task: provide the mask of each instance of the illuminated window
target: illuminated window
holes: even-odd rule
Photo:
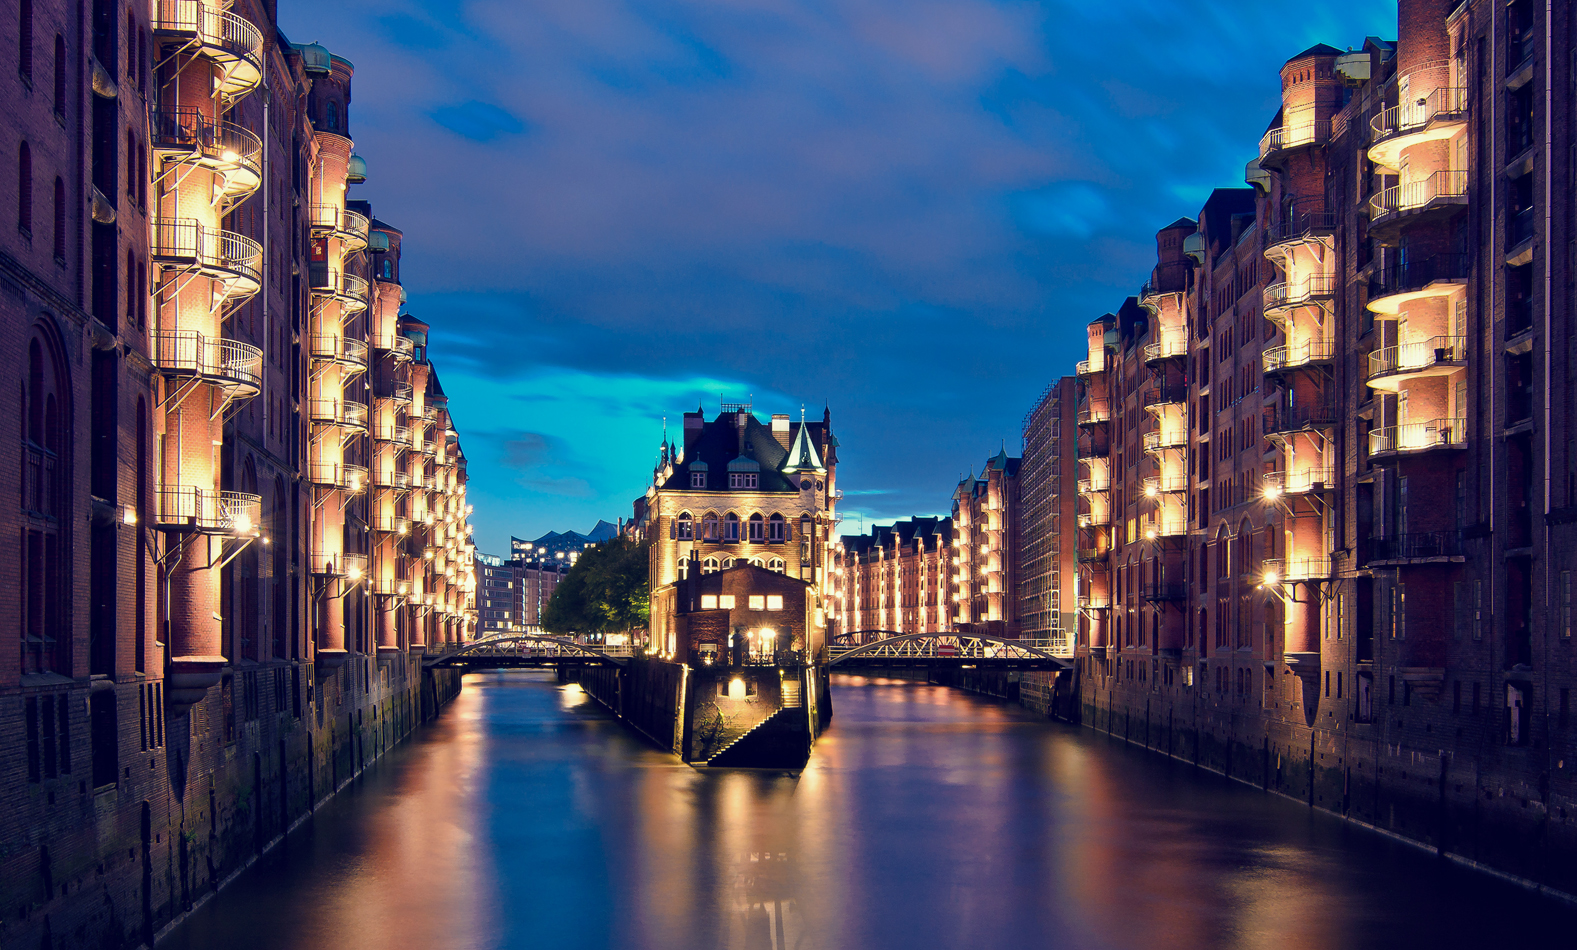
[[[766,609],[770,611],[779,611],[783,609],[783,599],[782,595],[766,595]]]
[[[765,523],[760,513],[752,514],[748,523],[748,538],[751,543],[761,543],[765,537]]]
[[[719,568],[718,560],[714,557],[708,557],[703,561],[702,568],[702,573],[707,574],[716,572]]]
[[[701,608],[706,610],[717,609],[718,605],[718,595],[703,594],[701,597]]]
[[[774,513],[768,523],[767,539],[771,542],[776,543],[780,543],[786,540],[786,523],[782,515]]]
[[[718,518],[715,513],[708,512],[703,519],[703,539],[710,541],[716,541],[719,537],[719,525]]]
[[[752,610],[765,610],[765,599],[764,595],[749,595],[748,600],[748,607]]]
[[[769,565],[771,570],[781,573],[785,572],[785,562],[780,558],[773,558]]]
[[[677,540],[689,540],[693,539],[693,532],[694,528],[692,516],[688,511],[680,514],[677,523]]]
[[[733,609],[736,605],[736,599],[735,595],[719,595],[719,607],[722,609]]]
[[[740,522],[737,514],[731,512],[726,515],[725,536],[724,540],[730,542],[738,542],[740,539]]]
[[[706,480],[708,475],[703,471],[692,471],[690,474],[690,488],[703,489],[707,487]]]

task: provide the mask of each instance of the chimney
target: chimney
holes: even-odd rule
[[[789,449],[791,444],[790,431],[790,417],[786,414],[773,414],[772,419],[772,433],[774,438],[785,450]]]

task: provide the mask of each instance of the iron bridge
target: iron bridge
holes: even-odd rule
[[[977,634],[894,634],[889,631],[861,631],[847,635],[845,642],[836,642],[829,647],[832,667],[885,668],[968,668],[1007,670],[1071,670],[1071,661],[1054,655],[1037,644]],[[872,640],[862,635],[871,633],[891,634]],[[846,640],[864,640],[857,645]]]
[[[541,668],[588,664],[624,665],[632,653],[629,646],[598,646],[540,634],[507,634],[466,643],[445,652],[424,657],[424,668],[496,669],[519,668]]]

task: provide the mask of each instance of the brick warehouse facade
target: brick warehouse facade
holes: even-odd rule
[[[15,752],[0,769],[0,944],[68,946],[143,944],[401,736],[459,685],[450,675],[422,681],[420,653],[470,636],[475,612],[463,456],[426,351],[426,326],[401,312],[400,233],[345,193],[366,176],[349,138],[350,64],[317,46],[294,46],[277,31],[272,2],[32,0],[10,6],[0,53],[8,175],[0,242],[0,330],[9,342],[14,438],[0,441],[18,478],[18,503],[0,513],[14,542],[0,547],[18,650],[0,654],[0,743]]]
[[[908,634],[951,632],[954,596],[952,526],[949,518],[917,517],[859,535],[845,535],[831,548],[831,582],[829,632],[843,642],[851,642],[850,635],[867,631],[863,639],[873,639],[873,631]]]
[[[1283,104],[1247,170],[1248,188],[1216,191],[1195,220],[1182,219],[1157,233],[1157,265],[1140,295],[1089,326],[1087,360],[1079,365],[1079,622],[1076,676],[1084,723],[1408,838],[1450,855],[1577,894],[1577,800],[1571,572],[1577,568],[1577,434],[1573,434],[1574,244],[1572,27],[1569,5],[1402,0],[1397,41],[1370,40],[1357,52],[1316,45],[1282,67]]]

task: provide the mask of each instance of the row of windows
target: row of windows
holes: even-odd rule
[[[765,519],[758,512],[744,522],[747,540],[754,542],[783,542],[789,539],[788,523],[781,514],[775,513]],[[735,512],[728,512],[721,520],[715,513],[709,512],[701,520],[701,539],[711,541],[721,540],[738,542],[741,537],[741,520]],[[677,518],[674,535],[677,540],[696,540],[694,517],[688,512],[682,512]],[[810,519],[804,516],[801,520],[801,536],[809,535]]]
[[[775,557],[764,563],[761,557],[741,558],[726,557],[720,560],[716,557],[708,557],[701,561],[701,569],[703,574],[715,573],[721,569],[728,569],[738,565],[752,565],[758,567],[763,567],[779,573],[784,573],[786,569],[785,560]],[[682,577],[687,575],[689,565],[693,562],[688,559],[681,559],[679,565]]]
[[[760,611],[780,611],[784,609],[783,595],[769,594],[767,595],[747,595],[748,609]],[[701,609],[734,609],[738,603],[735,595],[722,595],[702,594],[701,599]]]

